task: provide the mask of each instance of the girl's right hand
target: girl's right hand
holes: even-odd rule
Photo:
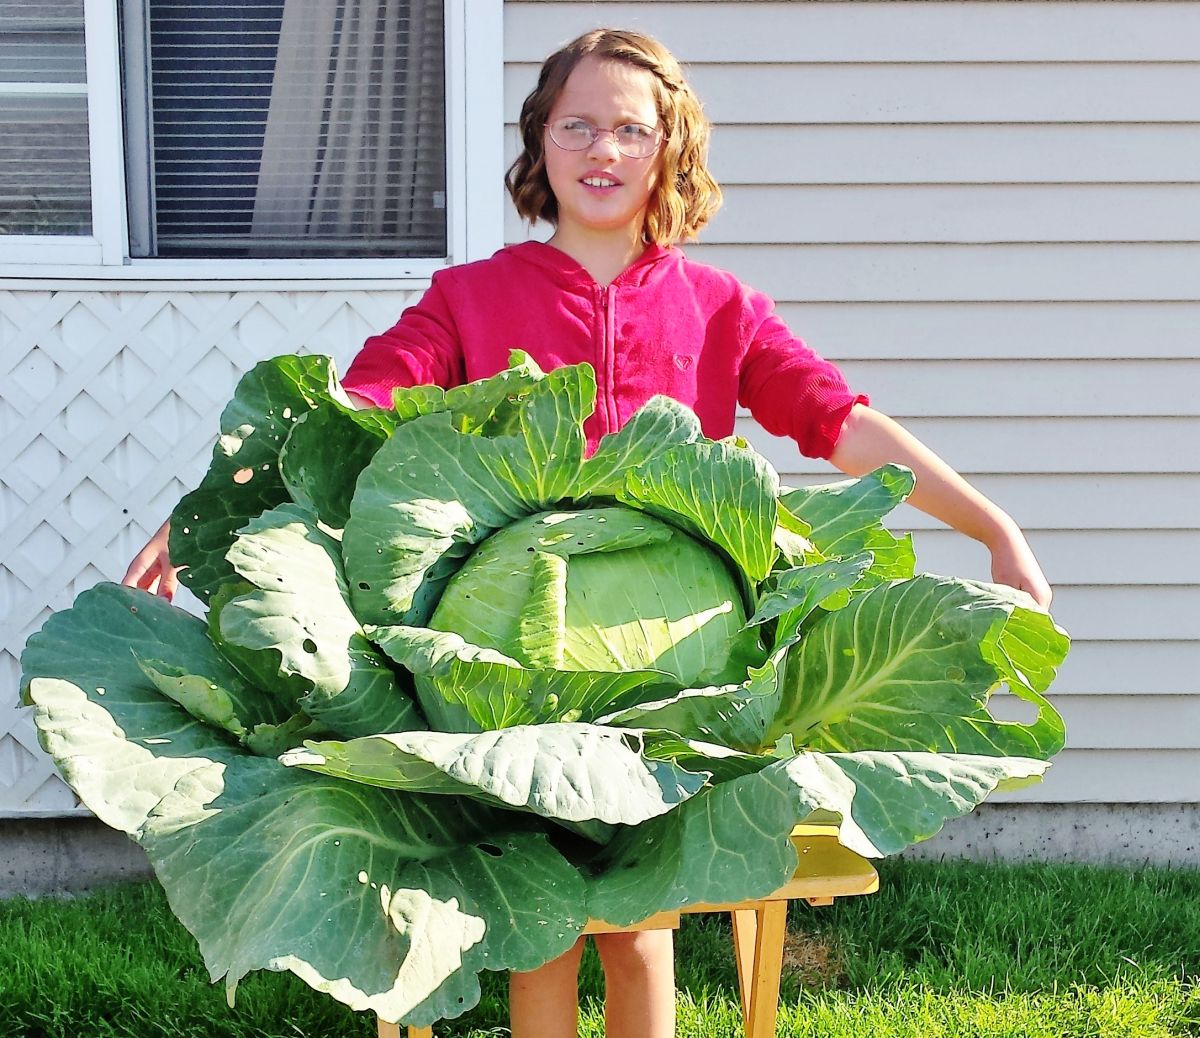
[[[170,601],[178,588],[178,569],[172,565],[169,555],[168,544],[170,526],[169,519],[157,531],[131,562],[122,580],[123,585],[141,588]]]

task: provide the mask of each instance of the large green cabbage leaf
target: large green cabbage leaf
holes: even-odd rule
[[[44,746],[86,806],[144,847],[177,915],[196,937],[213,980],[224,978],[231,1003],[239,979],[254,969],[289,970],[352,1007],[417,1026],[459,1015],[478,1001],[481,970],[532,969],[569,949],[591,917],[628,925],[662,910],[764,896],[798,868],[790,830],[803,820],[833,820],[843,843],[864,856],[884,856],[930,836],[994,792],[1038,780],[1064,741],[1063,723],[1044,695],[1067,650],[1067,636],[1023,594],[993,585],[915,573],[911,539],[890,534],[882,519],[912,491],[912,474],[896,465],[828,486],[785,489],[763,458],[739,440],[707,441],[690,410],[657,396],[587,456],[582,424],[595,404],[595,376],[585,364],[544,373],[519,352],[506,372],[462,387],[397,389],[394,410],[353,409],[327,358],[275,357],[245,375],[225,413],[207,477],[173,513],[171,549],[186,582],[210,607],[206,622],[141,591],[102,583],[50,618],[24,649],[22,688]],[[1029,724],[994,719],[988,699],[1002,688],[1035,706]]]

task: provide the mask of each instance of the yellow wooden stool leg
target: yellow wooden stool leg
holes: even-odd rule
[[[740,1000],[742,1009],[743,1027],[749,1028],[749,1009],[753,984],[754,968],[754,956],[757,943],[758,925],[758,913],[754,908],[731,910],[732,930]]]
[[[748,1016],[747,1038],[774,1038],[780,989],[784,944],[786,933],[787,901],[769,901],[758,911],[758,931],[755,945],[754,978]]]
[[[378,1038],[401,1038],[398,1025],[380,1020],[378,1022]],[[408,1038],[433,1038],[432,1028],[424,1028],[408,1027],[407,1032]]]
[[[787,901],[769,901],[753,909],[741,909],[732,911],[735,950],[746,1038],[774,1038],[777,1017],[787,910]]]

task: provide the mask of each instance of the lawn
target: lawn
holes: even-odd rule
[[[1200,1035],[1200,871],[891,861],[881,865],[881,893],[816,910],[795,906],[790,918],[779,1034],[788,1038],[1043,1038],[1151,1038]],[[158,886],[144,883],[108,888],[74,900],[0,901],[0,1034],[6,1038],[310,1038],[374,1036],[374,1018],[351,1012],[287,974],[254,974],[239,987],[236,1008],[226,1008],[223,987],[210,985],[193,940],[171,916]],[[717,916],[687,916],[677,939],[679,1038],[737,1035],[739,1009],[727,918]],[[489,975],[481,1005],[459,1021],[438,1025],[437,1038],[480,1038],[505,1034],[504,977]],[[582,970],[582,1036],[602,1036],[602,979],[591,952]]]

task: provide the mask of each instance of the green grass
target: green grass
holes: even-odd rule
[[[1124,870],[1068,866],[1008,866],[900,861],[883,864],[881,893],[819,909],[792,907],[778,1035],[790,1038],[1065,1038],[1158,1038],[1200,1035],[1200,871]],[[353,1013],[288,974],[255,973],[239,986],[236,1009],[226,1008],[223,987],[210,985],[193,941],[170,914],[161,891],[151,883],[109,888],[77,900],[0,901],[0,1036],[7,1038],[324,1038],[375,1035],[373,1017]],[[738,1035],[739,1009],[727,918],[718,916],[688,917],[677,939],[679,1038]],[[481,1005],[461,1020],[437,1027],[438,1037],[475,1038],[505,1034],[505,978],[488,974]],[[602,981],[596,958],[589,950],[581,976],[582,1036],[601,1038]]]

